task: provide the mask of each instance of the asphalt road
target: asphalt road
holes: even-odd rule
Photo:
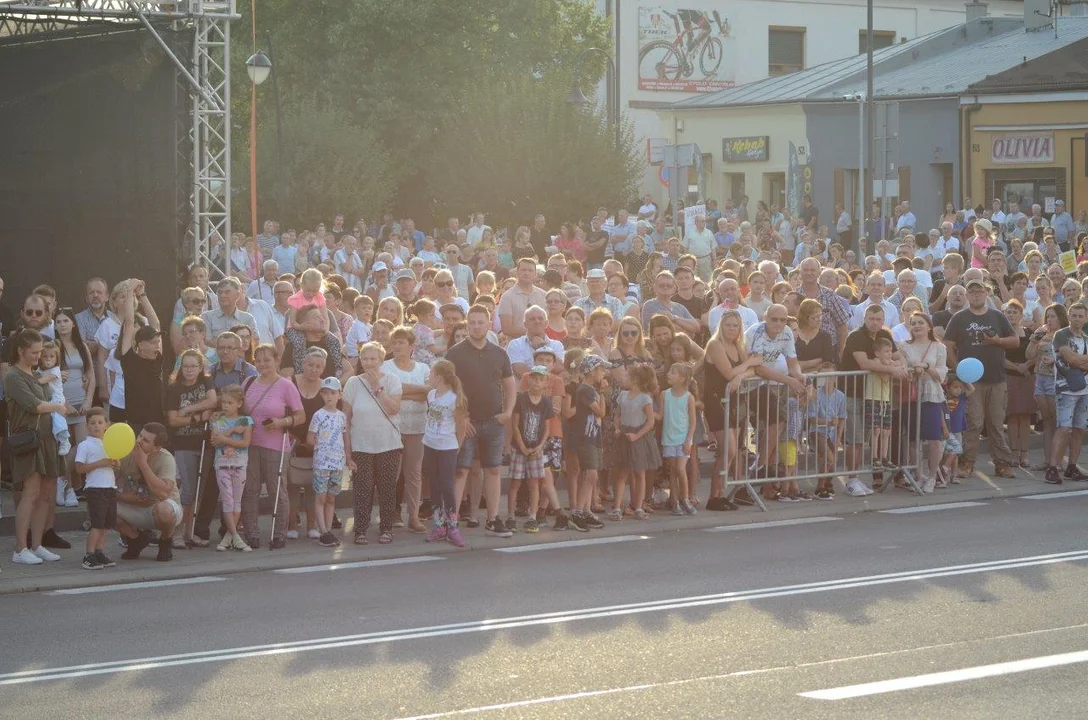
[[[676,718],[1075,717],[1085,715],[1088,621],[1083,610],[1088,565],[1087,496],[1045,501],[1018,499],[912,514],[870,513],[814,523],[716,532],[698,530],[625,537],[623,541],[516,553],[473,552],[411,563],[204,578],[203,582],[65,594],[13,595],[0,598],[3,650],[0,654],[0,715],[24,718],[129,717],[360,717]]]

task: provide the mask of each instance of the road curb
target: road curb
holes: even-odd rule
[[[264,548],[255,551],[250,557],[265,553],[266,559],[257,560],[256,564],[236,565],[212,561],[172,568],[172,564],[160,564],[152,559],[144,560],[130,570],[122,565],[120,570],[86,571],[48,577],[7,579],[0,573],[0,596],[27,593],[206,577],[228,576],[288,569],[432,555],[442,556],[511,546],[509,541],[484,537],[470,538],[465,548],[459,549],[444,543],[428,544],[410,541],[416,536],[407,535],[405,543],[382,547],[345,545],[340,557],[323,557],[314,553],[297,552],[279,555]],[[670,515],[657,515],[647,523],[627,519],[618,523],[607,523],[604,530],[593,532],[592,537],[608,537],[627,534],[636,531],[644,533],[676,533],[724,526],[740,526],[777,520],[822,516],[844,517],[893,509],[943,505],[967,501],[1004,500],[1040,494],[1073,492],[1088,489],[1088,482],[1056,486],[1040,484],[1015,488],[1013,492],[994,486],[942,494],[919,496],[894,490],[862,498],[849,498],[850,504],[815,502],[788,506],[790,513],[762,512],[702,512],[696,517],[674,518]],[[532,538],[532,543],[524,533],[516,536],[515,545],[541,545],[577,539],[570,534],[545,532]],[[988,477],[983,474],[980,479],[988,483]]]

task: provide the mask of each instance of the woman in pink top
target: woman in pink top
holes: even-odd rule
[[[259,547],[258,526],[258,504],[261,486],[266,486],[269,495],[274,497],[279,489],[278,512],[274,525],[270,549],[279,549],[285,546],[289,507],[286,482],[277,482],[283,455],[290,450],[289,429],[305,422],[305,414],[300,394],[293,382],[279,375],[279,356],[274,345],[262,344],[254,352],[254,362],[259,375],[242,383],[245,396],[244,411],[254,422],[242,502],[242,522],[246,531],[246,543],[253,548]]]
[[[300,290],[288,298],[287,302],[289,306],[286,319],[285,330],[295,327],[295,317],[298,310],[305,306],[313,305],[324,311],[326,310],[326,299],[323,293],[324,285],[324,280],[320,271],[315,268],[310,268],[302,273],[300,280]],[[328,312],[322,312],[320,315],[323,320],[323,331],[329,331],[329,323]]]
[[[985,268],[987,265],[987,254],[989,250],[995,243],[992,233],[992,223],[988,220],[984,218],[974,222],[975,237],[970,241],[971,253],[971,267],[976,268]]]

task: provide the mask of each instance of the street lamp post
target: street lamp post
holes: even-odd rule
[[[251,212],[251,226],[254,237],[258,234],[257,189],[256,174],[257,148],[256,115],[256,87],[264,82],[272,72],[272,65],[270,60],[262,51],[258,50],[246,62],[247,73],[251,80],[250,152],[250,190]],[[229,257],[227,262],[229,271]]]
[[[576,60],[571,91],[566,101],[569,104],[582,107],[590,102],[580,88],[580,84],[583,61],[586,56],[591,53],[600,53],[608,60],[607,96],[607,113],[608,121],[613,127],[615,138],[614,142],[617,149],[621,148],[621,129],[620,92],[618,87],[615,61],[608,51],[595,47],[590,47],[582,51]]]
[[[272,88],[276,117],[277,157],[276,172],[277,205],[277,211],[279,218],[285,220],[284,216],[287,204],[283,179],[283,136],[282,115],[277,78],[273,73],[272,78]],[[272,37],[270,32],[265,32],[269,50],[268,54],[270,62],[274,60]]]

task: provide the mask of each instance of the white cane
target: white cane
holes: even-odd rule
[[[272,526],[269,541],[269,550],[273,550],[273,540],[275,536],[275,530],[278,514],[278,508],[279,496],[282,484],[284,461],[287,449],[287,442],[288,434],[285,429],[283,433],[283,439],[281,445],[281,452],[278,469],[274,503],[272,521]]]

